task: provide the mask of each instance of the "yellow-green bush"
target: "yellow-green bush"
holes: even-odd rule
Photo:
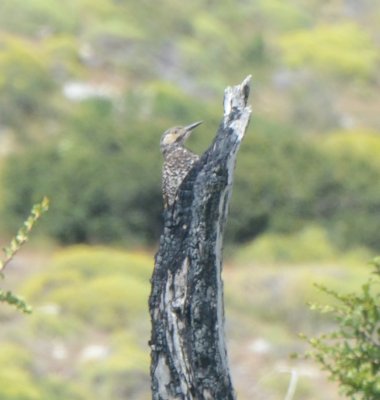
[[[52,263],[52,268],[56,268],[59,270],[66,270],[77,271],[82,275],[86,277],[90,277],[98,275],[104,275],[108,276],[117,273],[121,273],[127,276],[131,275],[141,280],[147,281],[150,277],[153,265],[153,259],[148,255],[137,252],[128,252],[110,248],[95,246],[83,246],[74,246],[66,248],[57,253]]]
[[[269,25],[273,30],[287,30],[301,27],[310,22],[310,15],[307,13],[305,8],[290,2],[286,2],[279,0],[260,0],[253,3],[264,23]]]
[[[22,292],[36,306],[47,304],[53,304],[57,309],[57,315],[52,315],[45,317],[49,323],[45,330],[54,330],[58,333],[64,334],[68,329],[59,329],[59,319],[61,313],[72,322],[67,325],[78,330],[78,322],[92,324],[102,329],[110,329],[120,326],[132,326],[138,320],[147,316],[147,301],[149,294],[149,278],[154,259],[139,253],[131,253],[99,247],[92,248],[88,246],[77,246],[59,251],[45,272],[34,277],[27,282]],[[40,317],[35,324],[41,325]]]
[[[378,339],[380,330],[379,295],[380,258],[378,257],[371,262],[375,268],[372,273],[375,277],[371,276],[362,286],[361,288],[347,294],[327,286],[320,286],[321,291],[330,296],[334,304],[330,300],[329,305],[313,304],[312,308],[324,313],[329,313],[338,324],[334,330],[313,338],[305,337],[313,349],[307,352],[308,356],[317,361],[324,370],[328,372],[330,379],[338,383],[342,393],[352,399],[377,400],[380,394],[379,372],[380,356]]]
[[[108,277],[104,275],[83,280],[75,285],[66,286],[56,290],[49,296],[52,302],[58,304],[61,308],[64,315],[72,315],[84,322],[92,324],[104,329],[110,329],[117,326],[121,326],[132,327],[135,318],[140,316],[145,311],[148,313],[146,302],[149,295],[149,286],[130,275],[113,274]]]
[[[338,252],[331,243],[325,230],[317,226],[309,226],[293,234],[264,234],[252,242],[243,246],[236,252],[235,257],[236,261],[243,263],[298,263],[328,261],[336,259]]]
[[[69,398],[73,400],[84,400],[85,398],[83,391],[77,389],[75,384],[68,386],[67,382],[63,382],[61,378],[46,376],[40,377],[40,371],[36,374],[36,366],[34,362],[32,353],[28,351],[27,347],[19,343],[1,342],[0,363],[2,367],[0,371],[0,398],[3,400],[61,400]]]
[[[0,42],[1,47],[0,56],[0,89],[3,93],[7,93],[7,96],[0,99],[0,115],[3,122],[7,127],[16,126],[19,130],[16,134],[25,134],[24,129],[20,129],[23,122],[29,121],[38,116],[46,116],[52,105],[45,99],[48,94],[52,96],[56,87],[55,83],[49,74],[49,70],[48,59],[44,51],[43,47],[32,41],[23,39],[16,38],[11,35],[2,35]],[[36,102],[36,97],[41,98],[41,101]]]
[[[322,148],[334,156],[342,158],[343,157],[349,158],[350,157],[360,158],[364,160],[370,160],[372,164],[378,166],[380,169],[380,136],[378,132],[366,130],[354,129],[356,130],[344,131],[340,131],[332,132],[321,141],[318,139]]]
[[[134,334],[123,331],[113,334],[109,344],[109,354],[100,362],[88,361],[84,363],[85,369],[84,378],[92,386],[96,386],[99,394],[96,398],[104,400],[111,398],[118,397],[117,393],[121,392],[128,394],[128,398],[138,398],[132,394],[136,391],[146,391],[145,385],[141,385],[141,381],[148,381],[149,361],[149,353],[146,349],[146,340],[143,347],[141,345],[141,339]]]
[[[323,184],[319,188],[315,206],[316,216],[323,220],[325,225],[329,227],[330,234],[336,243],[351,248],[356,244],[367,246],[377,251],[379,242],[378,215],[378,210],[380,203],[380,193],[378,189],[378,183],[380,179],[380,166],[378,154],[380,147],[380,138],[377,133],[363,130],[334,133],[319,141],[318,145],[324,154],[328,167]]]
[[[357,267],[344,267],[332,263],[322,264],[311,265],[285,266],[260,265],[248,264],[239,268],[231,268],[225,272],[226,283],[225,287],[226,295],[227,312],[236,317],[236,312],[243,320],[250,315],[252,321],[256,321],[253,328],[263,333],[263,327],[275,333],[278,328],[285,329],[292,335],[301,330],[308,331],[312,329],[319,330],[327,321],[320,315],[309,315],[307,303],[314,302],[325,304],[330,300],[328,295],[317,290],[314,283],[322,284],[345,291],[357,289],[366,279],[368,270]],[[285,339],[273,335],[272,339],[279,343]],[[266,337],[272,335],[265,331]]]
[[[279,42],[281,48],[283,52],[285,63],[293,67],[311,67],[323,72],[333,73],[345,76],[353,76],[365,78],[371,77],[375,73],[378,60],[379,59],[378,52],[368,33],[362,28],[355,24],[346,22],[338,24],[317,26],[313,29],[293,31],[284,35]]]
[[[95,397],[101,400],[117,397],[122,392],[129,398],[139,398],[133,395],[137,390],[145,395],[147,391],[149,354],[148,337],[149,327],[148,298],[150,289],[149,278],[153,263],[153,257],[142,253],[125,251],[102,247],[76,246],[58,250],[46,267],[29,277],[20,289],[21,293],[27,297],[34,309],[31,317],[22,321],[22,333],[14,335],[8,333],[7,342],[0,344],[7,350],[0,353],[0,362],[4,367],[0,377],[0,398],[6,400],[35,400],[66,399],[81,400]],[[92,345],[99,346],[105,350],[103,355],[86,358],[86,352]],[[76,376],[70,384],[65,386],[56,372],[57,368],[65,374]],[[54,349],[57,345],[63,347],[63,357],[55,356]],[[33,379],[33,374],[36,369],[43,379]],[[38,346],[38,356],[34,358],[35,346]],[[17,346],[10,345],[17,339]],[[18,387],[17,380],[23,386]]]

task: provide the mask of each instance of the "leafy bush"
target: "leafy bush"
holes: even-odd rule
[[[4,197],[2,218],[8,230],[16,228],[23,219],[25,210],[43,195],[49,195],[52,204],[49,218],[41,224],[45,232],[64,243],[124,242],[150,244],[157,241],[161,230],[162,202],[160,184],[161,157],[158,147],[160,133],[171,123],[167,120],[160,121],[162,127],[154,127],[143,119],[132,120],[126,132],[120,129],[118,112],[108,101],[91,101],[81,105],[79,114],[70,118],[71,130],[59,140],[7,159],[3,176]],[[258,118],[254,123],[254,134],[248,132],[238,160],[234,188],[226,237],[232,244],[251,240],[264,232],[279,233],[294,233],[314,221],[324,226],[335,247],[363,246],[375,247],[380,239],[375,217],[377,206],[380,202],[379,192],[373,183],[380,179],[377,157],[373,156],[378,139],[373,135],[361,134],[362,145],[356,146],[352,135],[332,135],[329,139],[307,140],[291,130]],[[156,108],[163,98],[162,108],[172,98],[178,100],[179,93],[168,87],[152,86],[157,96],[153,103]],[[213,131],[204,134],[201,130],[190,143],[198,152],[203,151],[212,140]],[[178,118],[174,107],[172,118]],[[132,97],[125,100],[132,104]],[[185,97],[180,97],[184,101],[191,101]],[[214,114],[209,110],[210,118]]]
[[[30,363],[30,371],[38,370],[43,390],[39,399],[87,399],[95,397],[100,400],[106,400],[112,397],[120,397],[121,392],[129,398],[139,398],[135,393],[142,393],[146,396],[148,377],[149,349],[147,345],[149,326],[147,303],[149,292],[149,279],[153,262],[151,256],[139,253],[101,247],[75,246],[59,250],[49,265],[37,274],[29,278],[20,290],[34,304],[35,312],[18,339],[23,343],[19,346],[25,354],[35,353],[34,347],[38,342],[40,354],[45,356],[34,358]],[[57,359],[51,351],[58,345],[64,349],[64,356]],[[60,376],[67,374],[74,376],[69,385],[63,386]],[[101,349],[101,355],[92,357],[90,349],[94,346]],[[59,375],[55,373],[56,367],[59,371]],[[35,385],[40,388],[39,380]],[[88,350],[91,356],[86,356]]]
[[[308,226],[297,232],[292,234],[278,234],[272,233],[264,234],[254,241],[240,248],[235,255],[235,259],[240,262],[265,263],[287,263],[292,264],[310,262],[330,261],[337,258],[339,252],[332,245],[325,230],[317,226]]]
[[[148,386],[142,383],[148,381],[147,371],[149,370],[149,352],[143,347],[135,346],[140,341],[131,335],[126,334],[124,330],[117,334],[113,335],[110,347],[110,353],[104,363],[98,364],[88,365],[85,375],[85,379],[101,393],[101,396],[96,398],[106,400],[110,398],[119,398],[121,393],[129,398],[145,398]]]
[[[377,250],[380,237],[377,220],[377,211],[380,204],[380,193],[375,183],[380,180],[380,173],[379,162],[376,151],[380,146],[380,137],[374,133],[359,132],[333,134],[320,143],[321,148],[325,157],[325,175],[323,180],[316,191],[316,197],[314,205],[315,218],[319,219],[329,228],[331,236],[336,244],[349,248],[354,243],[372,248]]]
[[[312,329],[319,332],[323,329],[331,326],[332,319],[318,314],[310,315],[307,304],[314,303],[326,303],[329,299],[327,294],[314,290],[313,281],[335,289],[350,291],[357,290],[367,277],[365,272],[359,265],[343,266],[337,262],[333,262],[313,264],[286,265],[278,263],[273,265],[267,264],[262,265],[252,260],[234,265],[230,268],[226,268],[225,279],[228,283],[225,288],[227,311],[236,317],[235,312],[243,319],[251,318],[256,322],[258,318],[261,323],[254,323],[248,330],[257,329],[256,335],[266,337],[271,330],[276,337],[272,338],[278,342],[284,340],[295,341],[286,338],[285,334],[292,335],[296,332]],[[238,335],[245,335],[241,331]],[[277,329],[281,330],[278,334]]]
[[[7,343],[2,349],[0,357],[0,363],[2,366],[0,373],[0,398],[3,400],[48,400],[53,398],[57,400],[63,400],[69,398],[75,400],[83,400],[87,398],[76,389],[75,385],[69,385],[61,379],[57,378],[53,379],[45,376],[40,378],[34,369],[32,355],[24,348],[18,344]]]
[[[352,76],[362,78],[367,78],[372,77],[376,70],[376,66],[378,59],[378,54],[376,48],[369,35],[355,23],[345,23],[330,25],[321,25],[311,29],[292,32],[285,34],[280,41],[280,45],[283,51],[285,62],[289,65],[295,67],[311,67],[323,72],[338,74],[344,76]]]
[[[116,329],[118,327],[133,327],[147,310],[147,300],[149,293],[149,279],[153,262],[150,258],[137,254],[102,248],[92,248],[84,246],[65,249],[57,254],[50,267],[47,271],[29,280],[23,289],[23,293],[35,304],[41,306],[52,303],[57,310],[57,323],[53,318],[48,329],[57,329],[56,333],[66,334],[66,330],[60,328],[59,321],[62,313],[72,322],[69,326],[76,330],[81,328],[75,321],[90,324],[104,330]]]
[[[24,154],[12,157],[8,160],[5,181],[7,190],[4,208],[7,209],[8,224],[12,229],[22,217],[25,206],[33,202],[43,193],[49,196],[52,204],[50,218],[44,225],[47,232],[64,243],[101,241],[108,242],[117,240],[147,242],[158,236],[161,206],[159,150],[151,158],[153,142],[149,131],[144,131],[144,125],[138,128],[130,127],[124,136],[118,136],[119,131],[114,124],[111,105],[103,102],[96,102],[87,105],[84,111],[88,116],[83,120],[72,120],[72,134],[68,133],[60,144],[52,143]],[[17,183],[13,180],[17,177],[21,180]],[[141,153],[146,155],[142,161]]]
[[[27,121],[31,122],[37,118],[46,117],[51,109],[51,103],[45,100],[47,96],[51,96],[56,88],[56,84],[52,79],[49,73],[49,67],[48,60],[41,46],[33,45],[30,41],[16,38],[5,34],[0,41],[1,48],[0,55],[0,69],[2,76],[0,80],[0,90],[8,95],[0,98],[0,116],[3,124],[16,128],[17,135],[26,134],[23,124]],[[42,101],[36,101],[37,98]]]
[[[313,204],[315,200],[315,192],[323,177],[323,157],[318,148],[314,146],[292,130],[284,126],[280,127],[275,123],[257,119],[253,123],[254,134],[248,132],[238,157],[227,236],[235,242],[240,242],[248,240],[266,231],[289,232],[300,229],[305,222],[313,218]]]
[[[280,0],[260,0],[255,2],[255,6],[256,12],[260,15],[261,19],[273,29],[276,30],[288,30],[303,27],[310,23],[310,17],[304,7],[300,7],[290,2],[284,2]]]
[[[319,286],[320,290],[331,296],[335,301],[335,305],[329,306],[313,305],[312,307],[323,313],[329,313],[334,316],[338,325],[335,331],[308,340],[313,349],[306,354],[320,363],[323,369],[327,370],[331,378],[339,383],[342,392],[352,399],[375,400],[380,397],[380,310],[379,306],[380,294],[379,290],[380,260],[376,258],[374,262],[375,270],[375,277],[368,280],[362,287],[361,291],[348,294],[341,294],[324,286]]]
[[[117,326],[122,325],[131,328],[136,320],[147,308],[145,304],[149,294],[149,286],[130,276],[118,275],[114,274],[108,277],[102,276],[89,279],[85,285],[81,282],[75,285],[65,286],[54,290],[49,297],[50,301],[59,306],[65,315],[72,315],[84,322],[88,323],[101,329],[108,330]],[[104,268],[108,268],[105,264]]]
[[[59,6],[46,0],[16,1],[4,0],[0,6],[0,24],[6,31],[1,40],[0,59],[0,89],[7,94],[0,99],[0,116],[6,132],[18,138],[15,154],[5,160],[6,166],[2,180],[2,229],[7,232],[14,229],[25,219],[25,211],[43,195],[48,195],[52,202],[49,219],[43,223],[43,231],[61,243],[125,243],[143,245],[156,243],[161,230],[162,203],[160,185],[161,157],[158,144],[161,133],[170,126],[202,119],[208,122],[191,139],[190,145],[200,153],[211,143],[221,113],[220,96],[226,83],[253,72],[260,96],[253,121],[239,155],[227,237],[233,243],[246,242],[265,232],[282,234],[296,231],[316,220],[328,230],[329,236],[339,246],[361,245],[375,247],[379,240],[374,215],[379,205],[379,196],[373,183],[379,179],[377,156],[373,150],[353,148],[352,154],[342,156],[322,143],[326,140],[320,135],[316,139],[299,135],[287,121],[291,120],[306,133],[324,131],[341,122],[341,116],[334,104],[343,104],[330,80],[337,75],[371,78],[376,75],[376,49],[367,30],[352,22],[324,25],[317,16],[320,9],[315,1],[299,7],[294,4],[274,0],[240,4],[201,1],[178,5],[168,0],[159,5],[154,2],[142,6],[131,1],[118,2],[96,1],[89,9],[87,0],[70,1]],[[104,97],[77,102],[65,99],[65,85],[75,78],[92,87],[110,89]],[[347,87],[347,113],[351,113],[350,103],[358,103],[363,93],[352,94]],[[289,72],[288,65],[298,68],[312,67],[307,74]],[[282,63],[274,49],[280,45],[286,64]],[[328,83],[321,81],[321,71],[328,73]],[[372,94],[372,89],[361,84],[360,89]],[[368,6],[365,10],[367,14],[378,7]],[[337,78],[334,83],[347,86]],[[232,33],[239,29],[239,39]],[[211,49],[203,44],[213,42]]]

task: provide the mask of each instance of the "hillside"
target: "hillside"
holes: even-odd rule
[[[7,269],[7,287],[23,294],[34,309],[32,315],[22,315],[3,305],[0,310],[2,325],[0,336],[2,362],[5,367],[0,371],[0,397],[5,400],[63,400],[68,398],[78,400],[107,400],[111,398],[141,400],[149,399],[149,325],[147,303],[153,255],[140,252],[126,252],[114,248],[76,246],[63,249],[54,249],[47,252],[24,250]],[[369,270],[356,263],[341,263],[328,258],[318,262],[293,263],[293,265],[240,261],[238,253],[225,267],[224,276],[226,295],[226,333],[233,380],[240,400],[257,398],[278,400],[284,398],[289,384],[291,370],[297,371],[298,381],[295,399],[314,400],[340,400],[336,386],[328,382],[326,376],[316,364],[302,360],[293,360],[290,356],[295,352],[301,354],[308,346],[297,336],[301,332],[314,335],[331,328],[331,319],[311,312],[306,303],[316,301],[326,305],[331,299],[313,287],[313,282],[323,283],[345,292],[357,289],[367,278]]]
[[[331,318],[312,313],[305,303],[332,301],[313,287],[313,282],[322,282],[344,292],[358,289],[368,276],[367,260],[379,252],[380,168],[380,2],[365,0],[194,0],[190,2],[175,0],[64,0],[0,0],[0,240],[4,246],[28,214],[31,206],[47,195],[52,206],[32,233],[31,242],[8,268],[1,287],[21,293],[34,308],[33,315],[24,316],[1,303],[0,399],[5,400],[99,400],[118,399],[144,400],[149,398],[148,311],[149,279],[162,222],[160,136],[169,127],[204,120],[187,143],[198,154],[208,147],[221,119],[223,90],[252,73],[252,121],[239,154],[225,245],[226,330],[233,377],[240,400],[283,400],[292,373],[299,377],[294,400],[340,400],[337,389],[312,361],[292,360],[289,354],[307,349],[298,332],[314,335],[332,328]]]
[[[175,0],[157,2],[109,1],[68,1],[32,0],[27,3],[4,0],[0,6],[1,47],[0,52],[0,137],[2,152],[11,155],[3,165],[3,191],[1,195],[3,231],[16,229],[33,202],[48,194],[52,204],[49,220],[44,225],[44,232],[62,243],[92,242],[118,242],[153,245],[157,240],[161,224],[160,173],[161,157],[158,144],[161,133],[171,126],[204,119],[204,124],[194,134],[189,144],[198,153],[207,147],[216,129],[221,112],[220,104],[224,87],[252,73],[254,117],[237,166],[236,182],[227,237],[232,244],[248,241],[266,232],[294,232],[315,221],[325,227],[334,243],[344,248],[358,245],[376,249],[380,238],[375,221],[380,195],[374,184],[380,177],[378,161],[380,121],[378,112],[379,68],[379,36],[377,30],[380,8],[375,2],[278,0],[229,2],[195,1],[185,5]]]

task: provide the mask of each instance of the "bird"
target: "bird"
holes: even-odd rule
[[[193,166],[199,160],[199,156],[184,147],[184,143],[194,129],[204,121],[199,121],[183,127],[181,126],[173,127],[165,131],[161,137],[160,148],[164,159],[162,171],[162,186],[164,209],[170,207],[174,202],[179,188],[182,182]]]

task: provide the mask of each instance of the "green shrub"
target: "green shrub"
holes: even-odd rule
[[[82,105],[70,123],[72,130],[62,139],[8,158],[4,166],[2,219],[4,228],[15,229],[25,217],[25,210],[45,194],[52,200],[49,218],[42,222],[41,230],[64,243],[110,243],[149,244],[157,242],[161,229],[162,202],[160,184],[161,157],[158,147],[160,133],[170,124],[170,120],[162,120],[159,127],[155,127],[142,120],[129,123],[127,132],[121,131],[118,122],[119,115],[108,101],[92,101]],[[375,248],[380,239],[376,223],[376,212],[380,199],[379,192],[373,182],[380,180],[380,172],[374,150],[378,140],[374,135],[360,134],[361,145],[351,135],[333,135],[325,139],[307,140],[290,130],[264,120],[256,119],[253,133],[248,132],[239,156],[226,236],[230,243],[239,243],[251,240],[264,232],[281,234],[295,232],[312,223],[323,225],[334,246],[345,247],[365,246]],[[202,152],[211,140],[213,132],[204,133],[194,135],[191,146]],[[178,99],[170,86],[160,87],[153,86],[158,98],[166,98],[161,107],[171,98]]]
[[[316,187],[321,179],[321,173],[322,158],[320,152],[310,143],[289,128],[264,120],[257,119],[253,123],[255,132],[248,132],[241,149],[237,162],[235,179],[230,211],[230,216],[227,229],[227,238],[235,242],[244,242],[266,231],[290,232],[301,228],[305,222],[311,219],[313,212],[312,208]]]
[[[149,295],[149,279],[153,262],[150,258],[141,254],[123,252],[118,250],[80,246],[63,250],[56,255],[47,271],[32,278],[25,285],[22,291],[29,300],[38,307],[53,304],[57,309],[57,314],[49,317],[38,317],[35,321],[35,327],[40,326],[41,321],[45,318],[49,324],[42,329],[47,333],[54,331],[58,334],[65,334],[71,329],[78,330],[82,324],[90,324],[104,330],[116,329],[118,327],[131,327],[139,322],[147,312],[147,299]],[[62,313],[70,322],[67,326],[60,324]]]
[[[0,398],[3,400],[50,400],[54,398],[56,400],[63,400],[69,398],[73,400],[84,400],[86,397],[77,389],[75,384],[68,387],[67,383],[60,378],[53,378],[44,376],[40,378],[34,368],[32,353],[28,352],[27,348],[19,344],[7,343],[3,342],[0,357],[0,363],[2,366],[0,373]]]
[[[286,34],[281,38],[280,45],[283,51],[285,63],[293,67],[311,67],[323,72],[332,73],[337,75],[364,78],[368,78],[373,76],[376,70],[376,64],[378,60],[378,54],[375,46],[367,32],[354,23],[345,23],[329,25],[321,25],[317,26],[313,29],[294,31]]]
[[[9,229],[13,229],[23,217],[25,208],[43,193],[51,199],[51,211],[49,220],[42,225],[47,233],[64,243],[93,242],[111,242],[120,241],[132,243],[150,242],[159,235],[162,204],[160,190],[160,156],[158,147],[152,152],[153,143],[148,131],[144,132],[144,126],[134,129],[130,128],[124,137],[118,137],[110,106],[105,102],[95,102],[85,106],[86,119],[73,121],[72,133],[77,131],[81,134],[67,134],[60,144],[54,142],[22,154],[8,158],[4,181],[6,189],[4,204],[4,221]]]
[[[95,326],[101,329],[108,330],[120,326],[132,327],[136,318],[139,318],[145,311],[147,312],[146,300],[149,294],[149,286],[138,280],[132,276],[127,276],[114,274],[108,277],[104,276],[89,278],[85,285],[82,281],[76,285],[65,286],[55,290],[49,295],[49,300],[61,307],[62,314],[74,316],[84,322]],[[108,268],[105,264],[104,268]]]
[[[0,90],[8,95],[0,97],[0,115],[2,123],[15,129],[16,134],[25,136],[26,130],[24,124],[32,121],[40,117],[46,117],[51,110],[51,102],[46,101],[47,96],[52,96],[57,87],[49,73],[48,59],[45,54],[42,47],[32,43],[31,41],[20,39],[10,35],[4,35],[0,40],[1,49],[0,56],[0,69],[2,77],[0,80]],[[36,101],[37,98],[42,101]]]
[[[333,134],[320,141],[320,146],[325,157],[326,173],[317,190],[314,205],[314,216],[327,226],[335,243],[346,248],[352,247],[353,244],[363,245],[377,250],[380,239],[380,233],[377,222],[377,211],[380,204],[380,193],[375,182],[380,181],[380,169],[376,149],[380,148],[380,136],[369,132],[356,131],[351,133],[344,132]]]
[[[317,304],[311,307],[323,313],[329,313],[336,319],[338,326],[334,331],[315,338],[309,338],[308,341],[313,349],[306,354],[320,363],[323,369],[327,370],[331,378],[339,383],[342,393],[352,399],[375,400],[380,397],[380,312],[379,304],[380,296],[379,287],[380,267],[380,259],[374,261],[375,269],[375,277],[370,279],[362,286],[361,290],[346,294],[342,294],[325,286],[319,286],[320,290],[328,294],[335,300],[334,305],[322,306]]]
[[[1,376],[0,398],[7,400],[57,400],[66,399],[81,400],[93,398],[104,400],[124,394],[129,398],[140,398],[134,393],[141,392],[145,396],[147,391],[149,355],[148,339],[149,325],[148,311],[149,281],[154,260],[150,255],[102,247],[76,246],[58,250],[52,260],[35,274],[28,276],[25,282],[19,289],[33,305],[34,311],[31,317],[22,322],[5,324],[0,361],[3,366]],[[93,345],[102,347],[104,355],[91,357],[86,355]],[[53,352],[58,347],[63,349],[62,359]],[[72,376],[69,386],[64,377]],[[40,356],[35,357],[36,347]]]
[[[57,5],[45,0],[31,0],[26,3],[21,0],[3,0],[0,6],[0,20],[1,26],[7,30],[22,33],[28,36],[33,36],[38,34],[42,26],[59,31],[72,31],[78,24],[78,17],[76,7],[72,7],[75,3],[71,2],[69,7],[61,3]]]
[[[313,264],[287,265],[280,264],[276,265],[262,265],[250,262],[246,264],[229,268],[226,268],[225,277],[226,284],[225,289],[226,300],[227,312],[236,317],[236,314],[250,325],[249,317],[255,322],[248,329],[259,329],[257,335],[267,337],[273,331],[275,343],[280,343],[285,340],[289,343],[295,340],[286,337],[282,331],[286,330],[287,334],[291,336],[296,332],[312,329],[319,332],[325,327],[331,326],[333,318],[327,318],[318,314],[310,316],[307,304],[312,303],[326,303],[329,299],[328,294],[314,290],[313,281],[335,289],[350,291],[357,290],[367,277],[361,266],[343,266],[335,262]],[[276,334],[277,328],[281,333]],[[238,334],[244,335],[244,331]]]
[[[39,400],[43,399],[41,391],[38,387],[33,381],[32,375],[20,368],[9,365],[5,369],[4,367],[0,373],[0,395],[2,399],[7,400]]]
[[[331,261],[337,258],[338,252],[331,243],[325,230],[317,226],[307,226],[301,230],[292,234],[280,234],[270,233],[262,235],[251,243],[240,248],[235,255],[235,259],[239,262],[248,263],[246,262],[257,263],[286,263],[293,264],[309,262]]]

